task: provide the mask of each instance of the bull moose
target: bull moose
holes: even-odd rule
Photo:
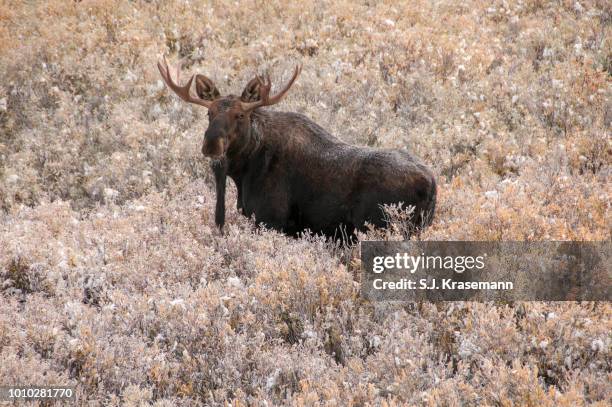
[[[416,229],[431,223],[436,203],[436,183],[432,172],[423,164],[405,151],[353,146],[340,140],[302,114],[261,109],[279,103],[298,77],[302,67],[297,66],[291,78],[284,88],[274,95],[270,95],[271,83],[269,76],[261,77],[257,74],[246,86],[240,97],[234,95],[222,96],[212,81],[204,75],[193,75],[185,85],[180,85],[180,66],[170,67],[165,58],[157,63],[161,75],[168,87],[184,101],[206,107],[208,111],[209,124],[204,136],[202,153],[211,159],[216,185],[216,199],[215,222],[222,230],[225,219],[225,192],[227,175],[233,180],[237,189],[237,208],[247,217],[254,216],[256,222],[293,236],[307,230],[330,237],[353,234],[355,230],[363,230],[367,222],[381,228],[387,225],[384,204],[401,204],[415,207],[410,222]],[[195,78],[196,96],[192,95],[191,86]],[[173,80],[171,69],[175,71]]]

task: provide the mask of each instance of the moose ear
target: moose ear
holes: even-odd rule
[[[213,82],[210,79],[203,75],[199,74],[195,76],[196,88],[196,92],[199,98],[204,100],[208,100],[210,101],[214,100],[220,96],[220,94]]]
[[[245,87],[241,96],[241,102],[255,102],[261,100],[260,91],[260,82],[255,76]]]

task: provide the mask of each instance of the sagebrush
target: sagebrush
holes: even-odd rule
[[[225,234],[214,228],[214,190],[209,164],[199,152],[207,122],[205,109],[185,105],[164,87],[155,64],[161,54],[183,61],[185,72],[202,72],[215,81],[223,93],[238,93],[255,73],[269,71],[275,83],[283,83],[296,63],[303,64],[302,75],[278,109],[302,112],[345,141],[360,145],[407,149],[433,168],[438,180],[438,205],[433,224],[418,238],[430,240],[609,240],[611,225],[612,99],[611,4],[604,0],[556,1],[535,0],[374,2],[341,0],[293,4],[287,1],[125,1],[103,0],[22,2],[0,1],[0,304],[0,384],[60,384],[77,386],[77,405],[312,405],[611,405],[611,310],[608,303],[515,303],[372,304],[360,298],[358,248],[339,247],[313,235],[295,239],[258,228],[235,211],[235,189],[230,185]],[[391,215],[391,228],[361,234],[360,239],[402,239],[405,232],[400,212]]]

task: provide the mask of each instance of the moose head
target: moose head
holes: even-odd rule
[[[268,75],[263,78],[258,75],[247,84],[240,97],[234,95],[222,96],[212,81],[207,77],[201,74],[193,75],[185,85],[180,86],[180,66],[172,67],[168,64],[164,56],[163,61],[158,62],[158,68],[167,86],[175,92],[184,101],[208,108],[209,126],[205,133],[202,153],[206,156],[217,159],[225,156],[228,150],[238,140],[249,132],[250,126],[250,115],[257,108],[276,104],[281,100],[294,83],[301,70],[301,66],[296,66],[293,76],[283,89],[274,95],[270,97],[271,83]],[[197,98],[191,94],[191,86],[195,78]],[[175,79],[172,78],[171,68],[175,71]]]

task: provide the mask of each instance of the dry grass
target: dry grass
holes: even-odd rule
[[[409,149],[432,167],[439,178],[438,209],[434,223],[421,238],[433,240],[610,240],[612,181],[612,59],[611,44],[612,10],[608,1],[494,1],[334,2],[292,5],[285,1],[0,1],[0,304],[0,384],[76,384],[79,405],[179,405],[236,403],[310,405],[610,405],[611,310],[609,304],[535,303],[501,305],[469,303],[422,304],[416,307],[365,303],[358,297],[357,264],[345,257],[349,254],[314,237],[294,240],[269,231],[257,230],[229,204],[226,235],[214,230],[212,176],[199,150],[207,122],[205,110],[182,103],[163,87],[154,63],[163,52],[186,60],[186,69],[208,74],[223,92],[238,93],[257,70],[269,69],[280,82],[296,61],[304,64],[302,75],[279,109],[301,111],[338,136],[353,143]],[[398,240],[401,226],[381,236]],[[228,200],[234,203],[236,190],[231,187]]]

